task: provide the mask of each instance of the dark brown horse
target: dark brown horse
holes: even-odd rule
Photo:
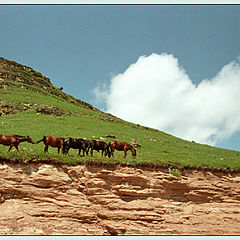
[[[85,156],[85,152],[86,152],[88,156],[88,152],[90,145],[90,141],[82,139],[78,139],[69,137],[67,138],[65,138],[64,141],[63,148],[63,152],[64,154],[68,154],[70,148],[77,149],[79,150],[78,154],[80,157],[81,149],[83,152],[83,156]]]
[[[11,135],[13,136],[0,135],[0,144],[7,145],[5,146],[10,146],[9,150],[7,151],[9,152],[11,150],[13,146],[19,151],[18,146],[21,142],[25,142],[26,141],[30,143],[35,144],[35,143],[29,136],[25,137],[27,136]]]
[[[36,142],[36,144],[40,143],[42,140],[45,145],[44,151],[45,153],[48,152],[48,147],[50,146],[54,148],[57,147],[58,149],[58,154],[61,148],[61,150],[63,154],[63,150],[64,138],[57,138],[50,136],[43,136],[43,139],[40,140]]]
[[[110,147],[109,156],[110,159],[111,155],[112,157],[115,150],[121,151],[124,151],[124,157],[125,159],[127,155],[127,151],[130,150],[132,153],[132,157],[135,158],[136,156],[136,151],[133,146],[125,142],[113,141],[109,143],[109,149]]]
[[[107,156],[109,152],[108,144],[107,143],[103,141],[91,140],[90,149],[91,147],[91,156],[93,156],[93,150],[95,150],[99,152],[99,150],[102,150],[102,157],[104,152],[105,157],[106,156]]]

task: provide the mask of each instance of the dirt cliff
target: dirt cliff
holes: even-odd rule
[[[36,163],[21,164],[19,163],[1,162],[0,167],[0,234],[19,234],[56,235],[60,234],[77,235],[126,235],[139,234],[143,235],[180,234],[226,235],[235,234],[240,234],[240,173],[223,173],[189,170],[182,171],[179,177],[173,176],[168,169],[159,169],[124,167],[119,165],[113,166],[80,165],[71,166]]]

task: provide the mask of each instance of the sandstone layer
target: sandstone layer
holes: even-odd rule
[[[23,164],[4,162],[0,166],[0,234],[29,235],[136,235],[170,235],[174,234],[195,235],[231,235],[240,234],[240,173],[220,173],[205,171],[184,170],[179,177],[173,176],[168,169],[160,169],[125,167],[119,165],[113,166],[101,166],[87,165],[71,166],[36,163]]]

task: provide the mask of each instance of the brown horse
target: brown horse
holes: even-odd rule
[[[69,137],[64,139],[63,149],[63,153],[66,154],[68,154],[70,148],[77,149],[80,151],[78,153],[79,157],[82,149],[83,151],[83,157],[85,156],[85,152],[86,152],[88,156],[88,152],[90,147],[90,142],[92,141],[82,139],[78,139]]]
[[[43,139],[40,140],[36,142],[36,144],[40,143],[42,140],[45,145],[44,151],[45,153],[48,152],[48,147],[50,146],[54,148],[55,147],[59,148],[58,149],[58,154],[61,148],[61,150],[63,154],[63,150],[64,138],[57,138],[50,136],[43,136]]]
[[[93,156],[93,150],[95,150],[99,152],[99,150],[102,150],[102,157],[104,152],[105,157],[106,156],[107,156],[109,152],[108,144],[103,141],[91,140],[90,146],[91,150],[91,156]]]
[[[10,146],[9,150],[7,151],[9,152],[11,150],[13,146],[19,151],[18,146],[21,142],[25,142],[26,141],[30,143],[35,144],[35,143],[29,136],[25,137],[27,136],[11,135],[13,136],[0,135],[0,144],[7,145],[5,146]]]
[[[108,144],[108,145],[110,149],[109,154],[109,159],[112,155],[113,156],[114,151],[116,150],[120,151],[124,151],[124,157],[125,159],[127,155],[127,151],[130,150],[132,153],[132,157],[135,158],[136,156],[136,151],[133,146],[125,142],[113,141]]]

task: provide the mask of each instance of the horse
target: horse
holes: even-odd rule
[[[113,156],[114,151],[116,150],[120,151],[124,151],[124,157],[125,159],[127,155],[127,151],[130,150],[132,153],[132,157],[135,158],[136,156],[136,149],[131,145],[125,142],[113,141],[108,144],[108,145],[110,149],[109,154],[109,159],[112,155]]]
[[[81,151],[82,149],[83,151],[83,156],[85,156],[85,152],[86,152],[88,156],[88,153],[90,145],[90,140],[88,143],[88,140],[81,139],[77,139],[69,137],[69,138],[64,139],[63,148],[63,153],[68,153],[70,148],[77,149],[79,149],[78,155],[80,155]]]
[[[91,147],[91,142],[93,141],[89,140],[83,139],[81,140],[85,143],[86,147],[86,150],[85,150],[88,157],[88,153]]]
[[[50,146],[54,148],[57,147],[58,149],[58,155],[61,148],[62,154],[63,152],[63,148],[64,138],[57,138],[50,136],[42,136],[44,137],[40,140],[35,143],[37,144],[43,141],[43,142],[45,145],[44,151],[45,153],[48,152],[48,147]]]
[[[104,152],[106,157],[107,156],[109,152],[109,148],[107,143],[103,141],[91,140],[91,156],[93,156],[93,150],[95,150],[99,152],[99,150],[102,150],[102,157]]]
[[[36,143],[28,136],[13,135],[12,136],[0,135],[0,144],[7,145],[5,146],[10,146],[8,152],[12,149],[13,145],[19,152],[18,145],[22,142],[28,141],[26,142],[34,144]]]

